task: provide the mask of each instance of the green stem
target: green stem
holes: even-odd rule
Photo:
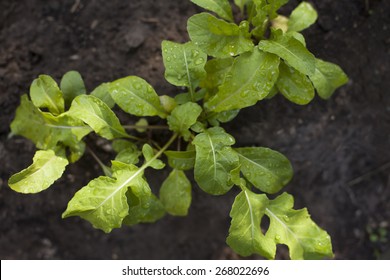
[[[144,126],[136,125],[124,125],[123,127],[126,129],[142,129],[159,130],[168,130],[168,126],[162,125],[148,125]]]

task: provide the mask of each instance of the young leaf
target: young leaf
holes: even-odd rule
[[[270,18],[273,19],[277,17],[278,16],[277,12],[281,7],[287,3],[288,3],[289,0],[270,0],[272,1],[267,0],[268,4],[265,7],[268,13]],[[257,1],[259,0],[255,0],[253,1]]]
[[[241,171],[247,180],[257,188],[264,192],[271,194],[276,193],[290,181],[293,175],[293,169],[288,159],[283,155],[275,151],[268,148],[256,147],[251,148],[239,148],[235,149],[238,153],[240,159]]]
[[[297,260],[300,259],[320,259],[333,256],[332,250],[332,246],[329,235],[312,221],[306,208],[298,210],[293,210],[294,200],[292,196],[286,193],[284,193],[269,203],[266,209],[265,213],[270,219],[270,225],[268,230],[266,233],[266,238],[273,241],[275,245],[273,245],[273,252],[276,251],[276,244],[284,244],[288,246],[291,259]]]
[[[254,27],[251,33],[254,37],[258,38],[262,38],[267,28],[269,20],[268,13],[268,11],[266,7],[267,3],[265,0],[254,0],[252,4],[250,6],[250,11],[248,11],[249,17],[251,22]]]
[[[38,149],[54,149],[59,142],[68,146],[74,151],[83,151],[83,145],[81,139],[92,130],[81,121],[65,114],[54,116],[51,113],[41,112],[28,98],[26,94],[21,97],[21,105],[17,108],[15,118],[11,124],[11,130],[13,134],[23,136],[33,141]]]
[[[244,22],[240,27],[233,23],[229,23],[223,20],[218,19],[212,15],[207,13],[200,13],[189,18],[187,25],[188,32],[191,40],[209,55],[219,58],[234,56],[252,50],[254,45],[250,38],[249,27],[248,23]]]
[[[79,72],[75,71],[68,71],[62,78],[60,83],[60,87],[63,94],[64,101],[66,106],[69,107],[74,98],[80,95],[82,95],[86,94],[86,90],[84,82]]]
[[[222,18],[229,21],[233,22],[233,18],[232,11],[230,4],[228,0],[191,0],[191,3],[192,2],[203,8],[211,11],[215,13]]]
[[[199,85],[199,81],[205,77],[206,73],[204,69],[204,66],[207,60],[207,56],[198,46],[191,42],[181,44],[169,41],[163,41],[162,44],[163,56],[163,60],[165,68],[165,77],[167,81],[176,86],[184,86],[188,87],[191,94],[193,95],[195,88]]]
[[[100,99],[105,103],[106,103],[109,108],[111,109],[115,106],[115,102],[112,98],[109,91],[110,83],[102,83],[102,84],[95,88],[90,94]]]
[[[173,169],[163,183],[160,190],[160,199],[166,211],[170,214],[176,216],[186,216],[188,212],[189,207],[191,203],[191,184],[182,170]]]
[[[264,51],[272,53],[277,55],[286,61],[289,65],[305,75],[310,75],[314,73],[315,69],[315,59],[314,55],[309,52],[303,44],[292,36],[284,35],[281,30],[277,30],[274,39],[270,40],[262,40],[259,44],[259,48]]]
[[[48,150],[44,151],[36,151],[33,161],[32,165],[18,173],[11,176],[8,182],[9,186],[15,191],[22,193],[37,193],[42,191],[50,187],[56,180],[60,178],[68,164],[68,160],[61,156],[57,156],[53,150]]]
[[[123,224],[130,226],[141,223],[151,223],[155,222],[160,219],[165,215],[165,210],[163,205],[159,199],[152,193],[149,197],[138,197],[133,194],[130,189],[127,193],[127,201],[129,206],[129,215],[123,220]]]
[[[308,77],[292,68],[285,63],[281,63],[279,69],[279,78],[276,84],[278,89],[283,95],[285,97],[292,102],[299,105],[305,105],[309,103],[313,99],[315,94],[313,86]]]
[[[231,225],[229,229],[229,235],[226,241],[229,246],[236,252],[242,256],[248,256],[255,253],[259,254],[267,258],[271,259],[274,255],[272,243],[264,235],[261,230],[260,225],[262,219],[269,201],[266,195],[262,194],[256,194],[244,188],[235,199],[230,213],[231,221]]]
[[[164,153],[168,158],[168,163],[172,168],[180,170],[189,170],[194,168],[196,152],[194,150],[190,151],[167,151]]]
[[[230,179],[230,172],[239,166],[239,159],[237,154],[230,146],[234,144],[235,142],[234,138],[228,134],[220,127],[213,127],[202,133],[198,134],[192,142],[196,149],[196,155],[194,171],[195,179],[201,189],[208,193],[215,195],[220,195],[225,193],[230,190],[233,185]]]
[[[243,14],[244,10],[245,5],[246,5],[253,0],[234,0],[235,5],[239,7],[241,12],[242,12]]]
[[[30,96],[33,103],[36,107],[41,108],[47,108],[52,114],[58,115],[64,112],[64,102],[63,95],[57,84],[50,76],[46,75],[41,75],[36,79],[35,79],[31,85],[30,90]]]
[[[144,144],[143,149],[142,147],[142,152],[144,156],[146,162],[149,162],[149,166],[155,169],[161,169],[165,167],[165,165],[160,159],[156,159],[152,160],[155,155],[155,154],[152,147],[148,144]]]
[[[111,139],[123,137],[129,137],[120,123],[114,112],[106,105],[103,101],[96,97],[91,95],[82,95],[75,98],[68,112],[70,116],[77,118],[83,121],[89,125],[94,131],[103,137],[110,140]]]
[[[255,48],[254,51],[243,54],[236,58],[231,69],[226,75],[226,77],[223,83],[219,88],[217,94],[204,104],[209,111],[220,112],[235,109],[239,109],[253,105],[258,101],[266,97],[272,88],[277,79],[278,75],[279,58],[272,54],[263,52]]]
[[[79,216],[84,219],[89,221],[94,227],[102,230],[107,233],[113,229],[121,226],[123,220],[129,213],[129,206],[127,202],[126,193],[130,187],[132,192],[139,200],[149,200],[151,193],[150,189],[146,181],[142,178],[143,170],[135,166],[117,162],[114,161],[112,165],[113,174],[113,178],[102,176],[93,180],[86,186],[79,190],[70,201],[66,210],[62,216],[64,218],[72,216]]]
[[[109,90],[111,96],[114,100],[118,106],[126,112],[138,116],[159,116],[165,119],[166,115],[163,108],[160,103],[159,97],[151,85],[141,78],[134,76],[130,76],[123,78],[119,79],[110,83]]]
[[[316,59],[316,69],[314,74],[309,77],[317,91],[318,94],[321,98],[326,99],[330,98],[331,96],[337,88],[347,83],[348,81],[348,77],[344,72],[338,65],[318,59]]]
[[[177,106],[172,112],[170,116],[167,117],[167,121],[170,129],[171,130],[178,133],[187,141],[191,135],[189,129],[192,125],[196,123],[197,119],[202,112],[202,108],[196,103],[189,102],[182,105]]]
[[[288,27],[288,31],[296,31],[298,32],[303,30],[307,28],[313,24],[317,19],[318,16],[316,11],[310,3],[306,2],[302,2],[294,9],[289,18]]]

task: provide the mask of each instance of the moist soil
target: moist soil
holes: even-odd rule
[[[35,149],[31,142],[20,137],[9,137],[9,127],[22,94],[28,92],[31,81],[40,74],[48,74],[58,80],[68,70],[78,70],[83,76],[89,91],[101,83],[129,75],[137,75],[151,83],[159,94],[175,95],[179,91],[164,81],[160,42],[165,39],[181,42],[187,41],[186,20],[190,15],[202,11],[189,1],[175,0],[110,1],[86,0],[57,1],[27,0],[20,1],[0,0],[0,259],[231,259],[240,258],[225,245],[230,220],[229,211],[235,195],[235,190],[224,196],[213,197],[205,194],[194,184],[192,205],[188,217],[167,216],[155,224],[146,224],[118,229],[109,234],[93,229],[89,223],[78,218],[61,219],[61,214],[76,191],[102,173],[88,153],[78,162],[67,168],[65,175],[46,191],[33,195],[23,195],[12,191],[7,184],[8,177],[29,165]],[[331,235],[336,259],[390,259],[390,217],[390,94],[390,1],[381,0],[311,0],[319,13],[319,20],[305,32],[308,47],[317,57],[339,64],[350,77],[349,83],[337,91],[331,99],[326,101],[317,99],[307,106],[293,105],[279,96],[243,110],[233,122],[223,127],[237,139],[237,146],[266,146],[284,153],[290,159],[295,171],[294,178],[284,190],[295,195],[295,208],[307,207],[315,221]],[[167,174],[165,169],[158,175],[148,172],[152,187],[156,191]],[[111,155],[92,136],[91,141],[96,153],[108,162]],[[287,258],[286,247],[281,246],[277,258]],[[283,11],[288,14],[298,1],[292,1]],[[166,134],[154,132],[154,137],[166,138]]]

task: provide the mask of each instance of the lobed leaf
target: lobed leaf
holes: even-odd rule
[[[234,20],[233,17],[232,10],[230,4],[228,0],[191,0],[191,2],[192,2],[203,8],[213,12],[217,14],[219,16],[224,19],[232,22]]]
[[[330,98],[331,96],[337,88],[347,83],[348,81],[348,77],[344,72],[338,65],[318,59],[316,59],[316,69],[314,74],[309,76],[313,84],[316,89],[318,94],[321,98],[326,99]]]
[[[160,103],[160,100],[157,94],[151,85],[141,78],[134,76],[129,76],[124,78],[119,79],[110,83],[109,88],[109,92],[111,96],[119,107],[126,112],[138,116],[159,116],[162,118],[166,118],[166,113]]]
[[[178,106],[172,111],[171,115],[167,117],[167,120],[170,130],[179,133],[187,142],[192,133],[189,130],[192,125],[195,124],[202,111],[202,107],[201,107],[196,103],[188,102]]]
[[[288,25],[288,31],[296,31],[298,32],[303,30],[307,28],[317,21],[318,15],[316,11],[310,3],[306,2],[302,2],[294,9],[289,18]]]
[[[235,59],[230,71],[226,74],[225,79],[215,96],[205,103],[205,106],[209,111],[220,112],[228,110],[239,109],[253,105],[258,101],[266,97],[272,88],[277,79],[278,75],[279,58],[272,54],[263,52],[255,48],[253,52],[249,52],[241,55]]]
[[[27,194],[30,193],[37,193],[42,191],[50,187],[56,180],[60,178],[69,162],[65,157],[56,155],[56,154],[53,150],[49,150],[43,151],[36,151],[36,152],[33,158],[33,163],[27,168],[18,173],[11,176],[8,182],[9,185],[14,191]]]
[[[273,200],[269,200],[265,195],[261,195],[255,194],[244,188],[241,193],[235,199],[230,215],[232,219],[227,242],[236,252],[243,256],[248,256],[255,253],[260,254],[270,259],[275,258],[277,244],[284,244],[288,246],[291,259],[319,259],[333,256],[331,243],[328,234],[314,223],[311,219],[307,209],[296,210],[292,209],[294,201],[291,195],[284,193]],[[260,225],[265,214],[270,218],[270,224],[268,229],[264,234],[261,230]]]
[[[274,39],[268,40],[264,40],[260,41],[259,46],[260,49],[266,52],[272,53],[277,55],[287,62],[290,66],[294,68],[303,74],[310,75],[314,73],[315,69],[315,59],[314,55],[309,52],[303,44],[292,36],[281,34],[283,32],[281,30],[277,30]]]
[[[234,144],[235,142],[234,138],[228,134],[220,127],[214,127],[208,129],[204,132],[197,135],[192,142],[196,149],[196,156],[194,170],[195,179],[201,189],[210,194],[217,195],[223,194],[230,190],[233,185],[230,176],[230,172],[238,167],[239,163],[239,159],[237,154],[230,146]]]
[[[36,79],[35,79],[31,85],[30,90],[30,96],[33,103],[36,107],[41,108],[47,108],[52,114],[58,115],[64,112],[64,100],[63,95],[57,84],[50,76],[46,75],[41,75]]]
[[[94,96],[90,95],[80,95],[74,99],[70,108],[68,112],[68,115],[81,120],[90,126],[96,133],[105,138],[110,140],[116,138],[125,137],[129,137],[129,136],[121,125],[118,118],[112,110],[100,99]]]
[[[250,38],[249,27],[248,23],[244,22],[238,26],[233,23],[229,23],[223,20],[218,19],[212,15],[207,13],[200,13],[189,18],[187,25],[187,30],[192,41],[201,49],[209,55],[218,58],[223,58],[233,56],[252,50],[254,45]]]
[[[112,168],[113,174],[113,178],[102,176],[93,180],[86,186],[79,190],[70,201],[66,210],[62,216],[64,218],[72,216],[79,216],[84,219],[89,221],[94,227],[102,230],[107,233],[121,226],[124,218],[129,215],[129,206],[127,202],[126,194],[129,188],[134,195],[140,200],[148,200],[151,195],[151,191],[146,181],[142,178],[143,170],[135,166],[113,161]]]
[[[186,216],[191,203],[191,184],[183,171],[177,169],[173,169],[163,183],[160,190],[160,199],[166,211],[170,214],[176,216]]]
[[[284,193],[269,203],[266,209],[266,214],[270,220],[270,225],[268,230],[266,233],[266,238],[273,241],[275,245],[278,244],[284,244],[289,247],[290,257],[295,260],[300,259],[320,259],[333,256],[332,250],[332,246],[329,235],[311,220],[310,216],[306,208],[298,210],[293,210],[294,200],[292,196],[286,193]],[[274,253],[276,250],[276,246],[274,246]]]
[[[313,86],[308,77],[292,68],[285,63],[281,63],[279,69],[280,73],[279,78],[276,84],[278,89],[283,95],[285,97],[292,102],[299,105],[305,105],[309,103],[313,99],[315,94]]]
[[[79,72],[75,71],[70,71],[66,73],[65,73],[61,80],[60,85],[61,90],[63,94],[64,101],[66,106],[69,107],[74,98],[80,95],[82,95],[86,94],[86,90],[84,82]]]
[[[288,159],[280,153],[268,148],[258,147],[254,147],[252,148],[239,148],[235,149],[239,155],[241,167],[241,171],[246,179],[258,189],[264,192],[271,194],[276,193],[282,189],[291,179],[293,175],[293,169]]]

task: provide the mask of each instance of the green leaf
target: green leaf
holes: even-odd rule
[[[216,95],[211,98],[205,105],[208,110],[218,112],[235,109],[239,109],[253,105],[258,101],[266,97],[272,88],[277,79],[278,75],[279,58],[273,54],[265,53],[255,48],[253,52],[243,54],[236,58],[231,69],[226,76]]]
[[[200,83],[201,87],[208,89],[210,91],[216,89],[224,82],[226,75],[231,69],[233,65],[234,61],[234,57],[227,57],[229,58],[217,59],[212,59],[206,62],[205,68],[207,75]]]
[[[326,232],[319,227],[311,220],[306,208],[299,210],[292,209],[294,201],[291,195],[284,193],[274,200],[270,200],[264,195],[255,194],[245,188],[236,198],[231,211],[230,215],[232,219],[227,240],[228,245],[235,251],[244,257],[256,253],[270,259],[275,258],[277,244],[284,244],[288,246],[291,259],[319,259],[333,256],[330,238]],[[259,227],[265,214],[270,218],[270,224],[268,229],[264,235]]]
[[[60,143],[66,146],[70,147],[73,156],[71,156],[71,162],[75,161],[83,154],[85,144],[81,141],[84,136],[91,132],[91,129],[81,121],[65,114],[54,116],[50,113],[40,111],[28,98],[26,94],[21,97],[21,105],[17,108],[15,118],[11,124],[11,130],[13,134],[23,136],[33,141],[38,149],[53,149]]]
[[[235,5],[239,7],[241,12],[243,13],[244,11],[245,5],[246,5],[253,0],[234,0]]]
[[[315,94],[313,86],[308,77],[292,68],[285,63],[281,63],[279,69],[279,78],[276,84],[278,89],[283,95],[285,97],[292,102],[299,105],[305,105],[309,103],[313,99]]]
[[[167,81],[176,86],[187,86],[192,94],[195,89],[199,84],[199,82],[206,74],[204,67],[207,60],[207,55],[197,46],[191,42],[181,44],[169,41],[163,41],[162,44],[163,56],[163,60],[165,68],[165,77]]]
[[[230,4],[228,0],[191,0],[191,2],[192,2],[203,8],[213,12],[217,14],[219,16],[224,19],[232,22],[234,20],[233,17],[232,10]]]
[[[276,252],[276,244],[283,244],[288,245],[291,259],[320,259],[333,256],[331,240],[328,234],[312,221],[306,208],[298,210],[293,210],[294,200],[292,196],[286,193],[284,193],[270,202],[265,212],[270,219],[270,225],[268,230],[266,233],[266,238],[273,241],[275,244],[273,252]]]
[[[46,75],[41,75],[36,79],[35,79],[31,85],[30,90],[30,96],[33,103],[36,107],[41,108],[47,108],[52,114],[58,115],[64,112],[64,102],[63,95],[57,84],[50,76]]]
[[[9,185],[14,191],[27,194],[28,193],[37,193],[42,191],[50,187],[56,180],[60,178],[68,164],[68,160],[61,156],[57,156],[53,150],[47,150],[45,151],[36,151],[33,161],[32,165],[18,173],[11,176],[8,182]]]
[[[91,95],[82,95],[75,98],[68,112],[70,116],[77,118],[83,121],[89,125],[93,130],[101,136],[105,138],[110,140],[116,138],[125,137],[129,137],[120,123],[119,120],[113,111],[103,101],[96,97]]]
[[[172,111],[171,115],[167,117],[167,121],[170,129],[171,130],[178,133],[187,141],[191,135],[189,128],[194,124],[195,124],[202,111],[202,107],[195,103],[189,102],[178,106]]]
[[[106,103],[109,108],[111,109],[115,106],[115,102],[112,98],[110,94],[109,87],[110,89],[110,83],[102,83],[102,84],[95,88],[90,94],[100,99],[105,103]]]
[[[233,185],[229,173],[239,165],[239,159],[237,154],[230,146],[234,144],[235,142],[234,138],[228,134],[220,127],[213,127],[196,136],[192,143],[196,148],[196,155],[194,171],[195,179],[201,189],[208,193],[215,195],[220,195],[225,193],[230,190]]]
[[[293,11],[290,16],[288,24],[288,31],[296,31],[298,32],[303,30],[307,28],[313,24],[317,19],[318,16],[316,11],[310,3],[306,2],[301,2]]]
[[[196,45],[210,56],[221,58],[233,56],[252,50],[254,45],[250,38],[249,25],[247,22],[241,23],[240,27],[233,23],[229,23],[223,20],[218,19],[212,15],[207,13],[200,13],[189,18],[187,25],[188,32],[191,39]]]
[[[79,72],[75,71],[68,71],[62,78],[60,84],[60,86],[66,106],[69,107],[74,98],[80,95],[82,95],[86,94],[86,90],[84,82]]]
[[[269,201],[266,195],[262,194],[256,194],[244,188],[235,199],[230,213],[231,221],[231,225],[229,229],[229,235],[226,241],[229,246],[237,253],[244,257],[256,253],[270,259],[273,257],[273,245],[264,235],[261,230],[260,225],[262,219]]]
[[[289,0],[272,0],[270,1],[268,0],[268,5],[265,6],[265,10],[266,9],[268,13],[270,18],[272,19],[277,17],[278,16],[277,11],[283,6],[287,3],[288,3]]]
[[[141,78],[134,76],[130,76],[123,78],[119,79],[110,83],[109,90],[112,97],[115,101],[118,106],[126,112],[138,116],[159,116],[165,119],[166,114],[163,108],[160,103],[159,97],[151,85]]]
[[[139,158],[141,154],[141,152],[135,144],[129,141],[121,139],[120,139],[113,141],[113,148],[116,153],[117,151],[117,155],[115,159],[117,161],[118,161],[129,164],[136,164],[139,162]]]
[[[173,169],[163,183],[160,190],[160,199],[166,211],[170,214],[176,216],[186,216],[191,203],[191,184],[182,170]]]
[[[165,165],[162,161],[158,159],[153,159],[155,160],[151,161],[155,155],[155,153],[152,147],[148,144],[144,144],[143,149],[142,147],[142,152],[144,156],[146,162],[150,162],[149,165],[151,167],[155,169],[161,169],[165,167]]]
[[[348,77],[344,72],[338,65],[318,59],[316,59],[316,69],[314,74],[309,77],[317,91],[319,96],[324,99],[329,99],[335,90],[348,82]]]
[[[239,148],[235,149],[238,153],[240,159],[241,171],[247,180],[260,190],[264,192],[272,194],[281,190],[291,179],[293,175],[293,169],[288,159],[280,153],[268,148],[258,147],[251,148]]]
[[[306,48],[300,41],[291,36],[280,34],[283,32],[277,29],[275,38],[271,40],[262,40],[259,44],[259,48],[264,51],[278,55],[280,57],[288,63],[289,65],[305,75],[310,75],[314,73],[315,69],[315,58]]]
[[[152,193],[148,198],[139,198],[133,194],[130,189],[127,194],[127,199],[129,206],[129,215],[123,220],[123,224],[130,226],[141,223],[153,223],[162,218],[165,214],[165,210],[163,205],[159,199]]]
[[[161,95],[159,96],[160,102],[165,112],[167,112],[169,114],[171,113],[173,109],[177,106],[175,99],[167,95]]]
[[[267,28],[269,20],[268,13],[268,11],[266,7],[267,3],[265,0],[254,0],[253,4],[251,6],[251,11],[249,16],[251,22],[254,27],[252,31],[251,30],[251,34],[257,38],[262,38]]]
[[[172,168],[180,170],[189,170],[194,168],[196,152],[194,150],[190,151],[167,151],[164,153],[168,158],[168,163]]]
[[[129,213],[129,206],[127,202],[126,193],[130,187],[133,194],[140,200],[149,200],[151,193],[150,189],[146,181],[142,178],[143,174],[143,170],[135,166],[117,162],[114,161],[112,165],[113,174],[113,178],[102,176],[93,180],[86,186],[79,190],[70,201],[66,210],[62,216],[64,218],[72,216],[79,216],[84,219],[89,221],[94,227],[102,230],[107,233],[113,229],[121,226],[123,220]]]

